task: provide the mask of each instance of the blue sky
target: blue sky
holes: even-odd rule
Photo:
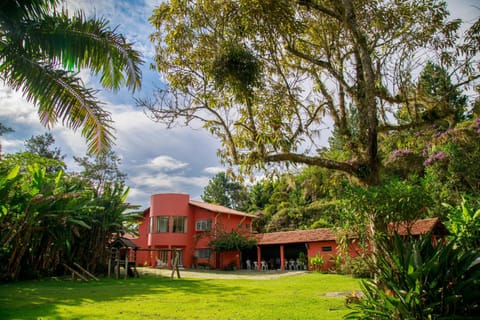
[[[141,109],[135,106],[134,98],[131,93],[124,89],[114,92],[102,90],[88,72],[82,73],[83,78],[88,87],[100,88],[99,99],[106,103],[105,108],[111,112],[116,130],[116,144],[113,149],[122,159],[121,170],[128,174],[127,184],[131,189],[128,202],[141,205],[143,209],[149,206],[149,198],[151,194],[167,192],[177,192],[190,194],[191,198],[198,200],[209,180],[217,173],[226,169],[221,167],[216,152],[219,143],[204,130],[189,128],[177,128],[169,130],[147,118]],[[145,97],[151,94],[155,87],[163,85],[157,72],[148,69],[154,54],[154,47],[147,38],[153,31],[147,20],[153,9],[161,1],[147,0],[67,0],[66,5],[70,11],[81,9],[89,16],[105,17],[109,21],[111,26],[118,26],[117,30],[125,35],[129,42],[135,43],[135,48],[142,53],[146,62],[143,68],[143,80],[142,89],[135,93],[135,97]],[[48,130],[40,125],[35,108],[24,100],[21,95],[5,87],[0,82],[0,122],[13,128],[16,132],[0,137],[3,153],[13,153],[24,149],[24,141],[32,136],[44,133]],[[57,125],[51,131],[56,141],[56,145],[67,155],[66,162],[70,170],[77,170],[72,156],[84,156],[86,149],[85,141],[79,133]],[[476,0],[453,0],[448,2],[452,17],[459,18],[471,22],[477,17],[480,11]]]

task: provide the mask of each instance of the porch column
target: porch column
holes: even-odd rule
[[[260,246],[257,246],[257,271],[259,271],[261,267],[261,250]]]
[[[281,271],[285,271],[285,265],[284,261],[285,263],[284,250],[284,245],[280,245],[280,257]]]

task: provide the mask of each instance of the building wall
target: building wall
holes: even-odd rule
[[[333,240],[329,241],[324,241],[312,242],[308,243],[308,257],[310,263],[310,258],[318,256],[323,257],[324,262],[322,268],[323,271],[326,271],[335,267],[335,258],[340,254],[338,244]],[[354,257],[358,256],[360,252],[360,247],[354,242],[350,242],[349,245],[348,252],[349,256]],[[313,270],[311,265],[309,262],[309,270]]]
[[[220,256],[211,251],[208,258],[196,258],[195,254],[202,250],[204,254],[209,249],[209,244],[216,232],[225,231],[229,232],[236,229],[251,235],[251,217],[215,212],[189,204],[189,194],[157,194],[150,197],[150,209],[146,211],[139,227],[140,237],[133,241],[143,248],[183,249],[182,263],[184,267],[190,268],[201,264],[216,268],[225,268],[236,255],[232,257],[228,254]],[[166,258],[160,256],[161,252],[151,251],[139,251],[137,255],[137,264],[142,265],[156,266],[159,258],[165,261],[169,266],[172,259],[171,255]],[[186,223],[184,232],[174,232],[174,221],[178,217],[186,217]],[[205,221],[211,221],[210,230],[197,230],[196,222],[200,220]],[[162,217],[160,225],[165,226],[164,221],[168,219],[168,230],[159,227],[158,217]]]

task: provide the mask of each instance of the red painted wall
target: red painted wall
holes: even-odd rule
[[[212,252],[209,259],[194,259],[196,249],[209,249],[209,243],[214,235],[216,230],[229,232],[234,229],[238,229],[250,234],[251,232],[251,217],[239,215],[214,212],[203,208],[198,207],[189,203],[189,195],[183,194],[157,194],[150,197],[150,209],[145,211],[142,222],[139,227],[139,238],[134,240],[141,248],[167,248],[169,249],[178,248],[182,249],[182,258],[183,266],[190,268],[199,263],[207,264],[215,268],[223,268],[230,264],[232,260],[236,259],[236,254],[226,253],[221,256]],[[137,263],[143,266],[145,262],[151,266],[156,266],[156,260],[159,256],[158,252],[139,251],[137,255]],[[173,233],[173,217],[186,217],[187,221],[185,233]],[[168,232],[157,232],[157,216],[164,216],[169,218],[169,228]],[[196,224],[197,220],[212,220],[212,229],[209,231],[196,231]],[[153,221],[153,229],[149,225],[150,221]],[[171,262],[171,256],[167,259]],[[238,258],[238,268],[240,262]]]
[[[308,243],[309,270],[312,270],[312,266],[310,264],[310,258],[315,257],[318,255],[324,259],[324,263],[322,268],[323,272],[336,267],[335,266],[335,259],[339,253],[339,249],[336,241],[332,240],[330,241],[326,241],[312,242]],[[362,249],[354,242],[349,242],[348,254],[352,257],[358,256]],[[331,247],[331,251],[326,250]]]

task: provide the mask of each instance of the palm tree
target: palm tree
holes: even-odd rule
[[[133,91],[140,86],[141,73],[139,65],[143,62],[138,52],[133,49],[123,36],[110,29],[105,19],[87,19],[81,11],[69,16],[65,10],[56,10],[61,0],[5,0],[0,2],[0,77],[6,85],[17,91],[21,91],[26,99],[37,106],[41,123],[48,128],[60,121],[65,125],[75,130],[82,128],[81,132],[88,142],[88,151],[97,153],[108,150],[114,140],[111,115],[103,109],[100,102],[95,96],[96,91],[87,87],[73,70],[89,69],[96,74],[100,74],[100,83],[106,88],[117,89],[125,83],[128,88]]]

